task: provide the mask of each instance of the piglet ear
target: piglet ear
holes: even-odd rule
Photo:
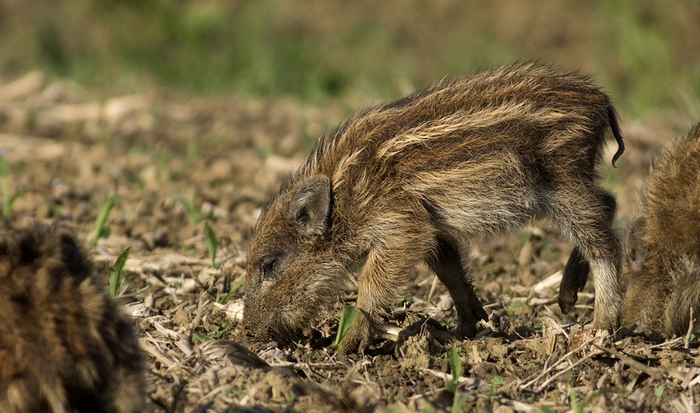
[[[290,217],[302,234],[309,236],[322,234],[326,229],[326,224],[330,209],[330,182],[327,176],[318,175],[307,179],[299,185],[292,197],[290,208]]]

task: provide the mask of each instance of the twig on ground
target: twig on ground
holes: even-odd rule
[[[671,340],[665,341],[661,343],[657,344],[648,345],[642,348],[642,350],[647,350],[651,349],[664,348],[672,347],[678,344],[683,341],[683,337],[678,337]]]
[[[557,373],[544,382],[538,387],[533,392],[539,393],[543,391],[555,380],[560,376],[570,371],[577,366],[581,364],[585,361],[596,356],[603,354],[603,352],[595,351],[585,356],[565,369]]]
[[[477,378],[470,378],[461,376],[457,378],[459,385],[463,384],[467,387],[480,390],[491,390],[491,385],[484,380]],[[450,374],[427,368],[421,368],[422,372],[431,374],[444,380],[452,379],[452,375]]]
[[[689,399],[685,394],[680,394],[680,398],[673,400],[672,405],[675,410],[679,412],[692,413],[696,410],[694,410],[692,395],[692,393]]]
[[[201,320],[202,316],[202,312],[203,308],[208,302],[204,302],[205,296],[208,296],[208,291],[205,290],[200,296],[198,302],[198,306],[196,314],[189,331],[187,336],[191,344],[193,334],[195,330],[198,326]]]
[[[683,381],[682,380],[681,386],[683,389],[687,389],[693,385],[694,385],[697,380],[700,373],[700,368],[692,367],[686,372],[686,374]]]
[[[140,345],[146,352],[150,354],[168,368],[169,368],[176,364],[176,361],[165,355],[150,339],[142,338],[139,341]]]
[[[539,380],[546,375],[553,371],[557,366],[566,361],[572,356],[583,349],[594,341],[594,338],[591,338],[583,343],[575,349],[570,351],[550,366],[545,365],[545,369],[533,379],[526,383],[518,386],[518,390],[523,390],[535,384]],[[578,364],[578,362],[570,366],[566,371],[570,369],[574,366]],[[562,373],[558,373],[555,377],[556,377]]]
[[[635,360],[634,359],[615,350],[607,348],[594,344],[592,345],[601,351],[606,352],[616,357],[625,364],[643,372],[653,377],[659,378],[665,374],[677,379],[683,383],[685,376],[676,371],[671,370],[664,368],[653,367],[647,366]]]

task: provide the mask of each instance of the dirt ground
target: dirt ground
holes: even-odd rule
[[[491,317],[474,341],[452,342],[448,333],[456,318],[446,289],[423,267],[409,275],[405,290],[385,321],[404,329],[399,344],[389,328],[385,338],[377,337],[365,356],[341,357],[329,348],[335,336],[342,303],[323,313],[319,323],[293,348],[278,348],[274,343],[255,345],[246,342],[238,323],[241,315],[246,252],[250,231],[267,196],[301,163],[316,138],[334,127],[360,106],[349,102],[314,108],[285,98],[254,100],[228,96],[201,98],[158,89],[142,95],[114,96],[82,90],[73,84],[34,73],[0,87],[0,147],[11,168],[6,180],[16,198],[4,227],[20,227],[35,221],[58,222],[80,236],[101,270],[98,281],[107,284],[107,268],[126,247],[132,247],[120,300],[133,319],[148,363],[150,412],[271,412],[542,411],[699,411],[700,403],[700,361],[694,336],[658,343],[633,334],[618,341],[590,338],[579,330],[592,319],[593,291],[590,281],[572,314],[562,315],[556,303],[558,282],[570,249],[545,222],[537,222],[519,234],[473,250],[472,270],[478,293]],[[621,118],[627,149],[615,170],[608,164],[616,145],[610,143],[601,174],[607,186],[619,195],[618,225],[622,228],[636,212],[637,193],[654,154],[675,137],[686,133],[695,119],[671,110],[635,120]],[[112,193],[119,196],[108,220],[111,233],[94,247],[90,243],[99,209]],[[217,261],[228,259],[219,269],[213,269],[203,233],[205,221],[214,229],[218,244]],[[447,354],[452,345],[458,349],[462,368],[455,394],[445,389],[453,379]]]

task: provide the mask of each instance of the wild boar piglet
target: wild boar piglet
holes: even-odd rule
[[[608,97],[585,76],[533,64],[523,64],[442,81],[398,101],[363,111],[318,141],[307,159],[263,209],[252,233],[248,252],[244,324],[248,333],[259,340],[275,339],[287,343],[300,337],[303,329],[309,327],[320,308],[333,302],[347,284],[352,269],[359,267],[357,304],[361,314],[342,343],[344,352],[366,347],[371,336],[371,326],[397,296],[406,276],[417,263],[426,262],[452,295],[458,318],[458,337],[474,337],[478,320],[487,318],[466,271],[470,243],[484,243],[500,235],[513,232],[534,219],[546,217],[577,247],[579,268],[590,263],[594,271],[596,293],[594,321],[597,328],[611,329],[618,326],[621,300],[618,278],[620,247],[612,227],[615,199],[598,185],[596,169],[606,135],[611,132],[618,144],[613,164],[624,150],[615,111]]]
[[[627,324],[637,324],[638,331],[664,338],[686,334],[689,326],[691,308],[694,320],[700,320],[700,123],[688,134],[655,158],[645,183],[641,199],[641,216],[635,220],[629,229],[624,240],[624,257],[620,281],[624,294],[621,319]],[[695,321],[693,327],[694,332],[700,330],[700,323]]]
[[[20,413],[41,412],[97,412],[132,413],[141,412],[145,403],[145,381],[139,345],[128,319],[104,293],[91,280],[92,266],[74,237],[68,233],[43,227],[36,227],[31,229],[9,231],[0,235],[0,411]]]

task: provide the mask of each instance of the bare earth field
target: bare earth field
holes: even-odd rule
[[[0,147],[10,167],[8,196],[17,195],[3,227],[21,227],[34,221],[57,222],[78,234],[99,266],[99,282],[107,284],[107,268],[126,247],[132,247],[120,300],[133,319],[147,360],[151,411],[182,412],[271,412],[552,411],[700,411],[700,362],[696,337],[683,337],[659,343],[631,333],[617,342],[577,334],[579,341],[568,339],[591,320],[593,304],[592,282],[581,294],[574,313],[562,315],[556,303],[559,276],[571,249],[545,223],[536,222],[521,233],[474,250],[471,264],[477,291],[491,317],[474,341],[452,342],[448,333],[456,318],[446,289],[423,267],[408,275],[402,296],[385,320],[404,329],[398,337],[390,328],[384,338],[377,337],[365,356],[343,357],[330,350],[343,302],[329,310],[294,348],[248,343],[239,329],[247,244],[251,229],[266,198],[304,158],[315,138],[332,129],[359,106],[337,104],[326,107],[308,107],[289,99],[245,100],[230,96],[201,98],[160,90],[141,95],[121,96],[96,95],[65,81],[49,81],[36,72],[0,88]],[[600,172],[607,186],[618,194],[620,229],[636,212],[636,195],[654,154],[678,135],[685,134],[695,119],[673,112],[649,114],[637,121],[621,117],[627,150],[614,170],[609,163],[616,146],[611,142]],[[95,246],[90,243],[99,209],[112,193],[119,195],[107,221],[112,232]],[[218,243],[217,262],[229,258],[219,269],[213,269],[203,232],[205,221],[214,229]],[[453,381],[447,354],[452,345],[458,348],[462,369],[455,394],[446,390],[447,383]],[[345,301],[351,303],[356,293],[348,290]]]

